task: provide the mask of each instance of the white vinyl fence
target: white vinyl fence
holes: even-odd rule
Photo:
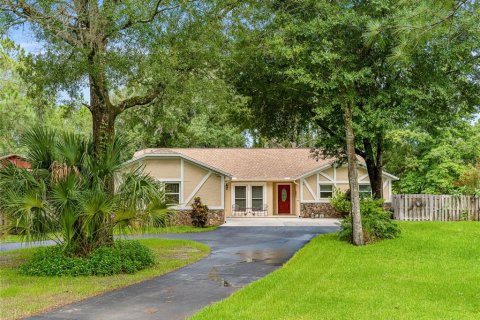
[[[401,194],[392,196],[392,208],[394,212],[394,218],[398,220],[417,221],[448,221],[471,220],[480,221],[480,198],[473,196],[434,195],[422,194]]]

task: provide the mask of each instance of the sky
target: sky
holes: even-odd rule
[[[32,31],[28,26],[29,25],[25,25],[18,28],[8,31],[7,35],[16,43],[22,47],[27,53],[39,53],[42,49],[42,45],[35,38]]]
[[[28,24],[26,24],[18,28],[9,30],[7,33],[8,37],[23,48],[27,54],[28,53],[37,54],[42,52],[43,47],[41,42],[38,42]],[[61,103],[61,102],[69,99],[69,96],[64,92],[60,92],[58,98],[58,102]],[[85,101],[89,101],[89,90],[86,86],[83,90],[82,95]]]

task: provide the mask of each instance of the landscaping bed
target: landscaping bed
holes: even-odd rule
[[[230,298],[201,310],[193,319],[296,319],[300,320],[317,319],[480,319],[480,224],[476,222],[401,222],[402,235],[396,239],[383,241],[363,247],[356,247],[338,240],[338,233],[318,236],[303,248],[281,269],[235,293]]]
[[[155,264],[151,267],[140,271],[134,274],[119,274],[111,276],[43,277],[22,275],[19,270],[19,266],[33,256],[40,248],[21,249],[7,252],[0,252],[0,319],[15,319],[44,311],[106,292],[114,289],[119,288],[161,275],[194,262],[206,256],[209,252],[209,248],[202,244],[186,240],[148,239],[143,239],[138,241],[151,249],[155,257]]]

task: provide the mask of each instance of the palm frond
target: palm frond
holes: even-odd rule
[[[29,162],[33,168],[45,169],[49,169],[52,164],[55,160],[55,155],[56,135],[54,131],[45,127],[38,126],[32,128],[26,132],[22,138],[22,144],[26,147],[27,151],[27,158]]]
[[[61,237],[65,250],[69,250],[78,255],[83,255],[100,246],[113,243],[113,227],[141,229],[150,226],[164,226],[170,211],[165,202],[164,190],[161,184],[143,171],[143,166],[126,171],[121,167],[127,143],[120,138],[115,138],[111,144],[105,146],[104,154],[93,156],[91,142],[80,136],[70,133],[58,135],[47,129],[38,127],[28,131],[23,140],[28,149],[27,155],[33,166],[31,170],[17,168],[12,164],[0,169],[0,210],[6,213],[10,228],[30,240],[46,238],[51,234]]]
[[[121,174],[117,181],[118,183],[116,192],[118,201],[118,207],[122,208],[127,211],[135,212],[136,225],[142,228],[151,226],[156,227],[165,226],[172,209],[166,204],[164,188],[162,184],[144,172],[144,167],[138,165]]]
[[[65,132],[60,135],[56,144],[56,148],[58,156],[60,162],[68,167],[73,167],[80,168],[83,162],[85,156],[88,152],[90,141],[83,136],[72,132]]]
[[[6,229],[14,232],[21,236],[23,236],[25,241],[43,240],[48,239],[50,233],[54,231],[55,225],[55,221],[54,217],[45,205],[43,199],[43,191],[33,189],[23,195],[13,191],[5,191],[2,200],[2,211],[7,215],[7,222]]]

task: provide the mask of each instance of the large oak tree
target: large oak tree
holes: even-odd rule
[[[149,105],[161,96],[167,86],[200,69],[206,68],[215,62],[214,54],[220,46],[216,41],[221,39],[221,17],[232,8],[228,2],[157,0],[136,1],[98,0],[1,0],[0,7],[2,14],[0,21],[4,30],[25,24],[31,29],[42,46],[42,50],[31,55],[31,69],[25,75],[43,89],[66,93],[76,101],[83,101],[82,93],[87,88],[89,101],[85,104],[91,112],[93,121],[93,137],[96,155],[101,153],[105,145],[113,140],[115,120],[119,114],[132,107]]]

